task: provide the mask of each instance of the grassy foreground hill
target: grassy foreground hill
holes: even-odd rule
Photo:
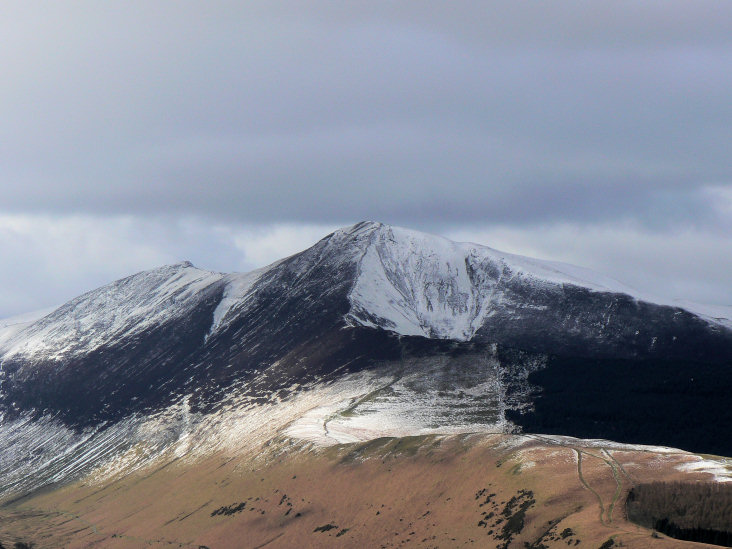
[[[184,456],[169,455],[143,470],[121,473],[99,470],[77,482],[6,500],[0,508],[0,542],[7,548],[21,541],[40,549],[48,547],[95,547],[128,548],[144,547],[227,548],[356,547],[458,547],[545,548],[552,547],[627,548],[704,546],[670,539],[627,521],[624,501],[630,488],[639,482],[711,480],[711,474],[701,470],[706,462],[699,456],[669,449],[625,446],[610,443],[528,436],[474,434],[384,438],[362,443],[323,447],[304,445],[281,437],[255,452],[221,454],[193,461]],[[716,460],[717,473],[731,472],[723,459]]]

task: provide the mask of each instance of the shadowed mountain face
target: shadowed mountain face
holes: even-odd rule
[[[590,359],[573,357],[551,356],[542,370],[533,372],[527,377],[531,387],[531,409],[507,411],[507,418],[527,432],[571,435],[580,438],[602,438],[630,443],[666,446],[719,455],[732,455],[732,444],[729,436],[732,423],[732,409],[729,405],[729,393],[732,386],[732,365],[687,361],[651,359]]]
[[[503,415],[525,429],[662,444],[732,454],[732,444],[711,443],[711,439],[729,440],[728,424],[713,422],[720,409],[720,387],[730,387],[731,321],[648,300],[598,275],[574,267],[536,261],[376,223],[362,223],[327,236],[311,248],[253,273],[225,275],[198,270],[187,262],[141,273],[81,296],[38,321],[0,327],[0,409],[4,420],[52,418],[77,431],[112,425],[137,413],[140,418],[184,400],[192,413],[211,414],[234,396],[246,398],[248,405],[285,400],[303,391],[359,373],[386,372],[394,379],[439,371],[439,384],[405,385],[404,391],[439,394],[459,386],[474,396],[490,389],[496,398],[470,400],[501,409],[476,411],[475,417]],[[641,428],[628,409],[643,411],[684,392],[682,412],[699,422],[674,422],[674,429]],[[698,423],[717,426],[708,436],[698,437]],[[608,391],[599,416],[594,393]],[[450,427],[450,415],[437,413],[445,427]],[[639,406],[629,409],[626,394]],[[571,414],[561,407],[573,402]],[[682,381],[693,376],[694,385]]]

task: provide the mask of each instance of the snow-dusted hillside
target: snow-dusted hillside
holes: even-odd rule
[[[222,279],[223,275],[197,269],[187,261],[134,275],[89,292],[42,316],[34,321],[10,325],[0,332],[0,355],[3,359],[25,357],[32,360],[41,357],[56,360],[70,355],[87,353],[105,344],[130,337],[165,320],[186,314],[193,304],[200,300],[205,290]]]
[[[711,323],[732,327],[732,308],[703,306],[687,302],[669,302],[639,293],[610,278],[583,268],[508,254],[475,244],[453,242],[444,238],[402,228],[369,222],[342,229],[326,238],[316,257],[309,257],[305,251],[295,265],[293,283],[302,278],[318,263],[335,269],[340,263],[353,264],[355,275],[349,284],[348,300],[351,308],[344,317],[348,325],[382,328],[399,334],[468,341],[498,312],[519,309],[544,309],[548,306],[511,290],[518,284],[539,292],[569,287],[583,288],[596,293],[628,295],[635,300],[683,309]],[[128,338],[158,324],[187,314],[209,292],[218,289],[220,296],[207,331],[207,339],[225,328],[237,315],[245,312],[248,303],[270,271],[287,264],[287,259],[250,273],[224,275],[199,269],[186,262],[140,273],[87,293],[38,318],[33,315],[0,321],[0,358],[53,359],[88,353],[103,345]],[[289,292],[292,288],[282,285],[269,291]]]
[[[136,274],[83,295],[54,310],[0,321],[0,480],[10,489],[24,489],[69,479],[92,470],[119,473],[148,462],[164,452],[190,456],[243,445],[242,438],[300,437],[317,442],[341,442],[378,436],[478,430],[518,431],[532,412],[538,388],[529,377],[556,371],[560,383],[575,382],[582,367],[582,394],[602,386],[615,371],[624,371],[617,392],[640,386],[640,402],[658,389],[681,388],[684,408],[665,413],[645,431],[659,433],[651,443],[692,440],[693,426],[669,430],[670,418],[696,414],[707,423],[725,413],[726,397],[715,398],[729,377],[732,337],[729,309],[670,304],[639,294],[610,279],[581,268],[522,257],[401,228],[366,221],[334,232],[307,250],[250,273],[217,274],[182,263]],[[594,404],[608,395],[599,394],[558,432],[572,435],[574,426],[593,437],[607,437]],[[613,434],[639,442],[636,417],[632,413]],[[627,403],[609,399],[599,411],[615,418],[628,412]],[[724,451],[725,437],[720,445],[698,443],[703,450]],[[660,410],[660,401],[648,399],[653,410]]]
[[[378,326],[401,334],[461,340],[469,340],[497,310],[527,305],[507,290],[507,282],[520,283],[540,289],[568,285],[603,293],[616,293],[628,295],[639,301],[683,308],[712,322],[732,327],[732,307],[708,307],[687,302],[671,302],[635,291],[619,282],[590,270],[567,264],[539,260],[501,252],[487,247],[469,243],[457,243],[444,238],[407,229],[377,224],[369,224],[360,229],[371,232],[369,242],[360,261],[356,282],[349,296],[352,306],[348,318],[351,323],[367,326]]]

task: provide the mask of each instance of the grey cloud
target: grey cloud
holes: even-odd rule
[[[0,90],[0,247],[0,316],[52,304],[136,270],[186,258],[212,270],[247,270],[307,246],[335,226],[372,218],[443,234],[472,234],[481,243],[598,268],[634,285],[662,288],[666,295],[729,303],[728,260],[732,246],[732,70],[732,4],[716,1],[466,1],[419,3],[384,1],[137,1],[24,2],[12,0],[0,4],[2,86]]]
[[[342,223],[365,217],[418,225],[465,222],[532,223],[626,219],[657,227],[672,222],[715,224],[714,204],[703,191],[709,185],[731,185],[732,94],[732,8],[721,2],[455,2],[422,6],[392,2],[123,2],[33,5],[6,2],[0,29],[12,45],[0,52],[7,83],[0,91],[2,211],[69,214],[194,215],[240,223],[287,221]]]

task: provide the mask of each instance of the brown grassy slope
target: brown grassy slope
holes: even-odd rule
[[[272,450],[255,458],[217,456],[193,463],[171,459],[153,468],[102,484],[80,482],[10,503],[0,508],[0,541],[8,547],[16,540],[33,541],[36,547],[107,547],[114,548],[161,547],[255,548],[328,547],[584,547],[597,548],[612,538],[615,547],[687,547],[703,545],[650,537],[652,532],[626,522],[623,503],[631,482],[639,481],[705,478],[703,474],[681,474],[672,467],[687,458],[682,455],[664,455],[642,451],[623,451],[577,446],[557,446],[542,440],[493,435],[383,439],[322,449]]]

